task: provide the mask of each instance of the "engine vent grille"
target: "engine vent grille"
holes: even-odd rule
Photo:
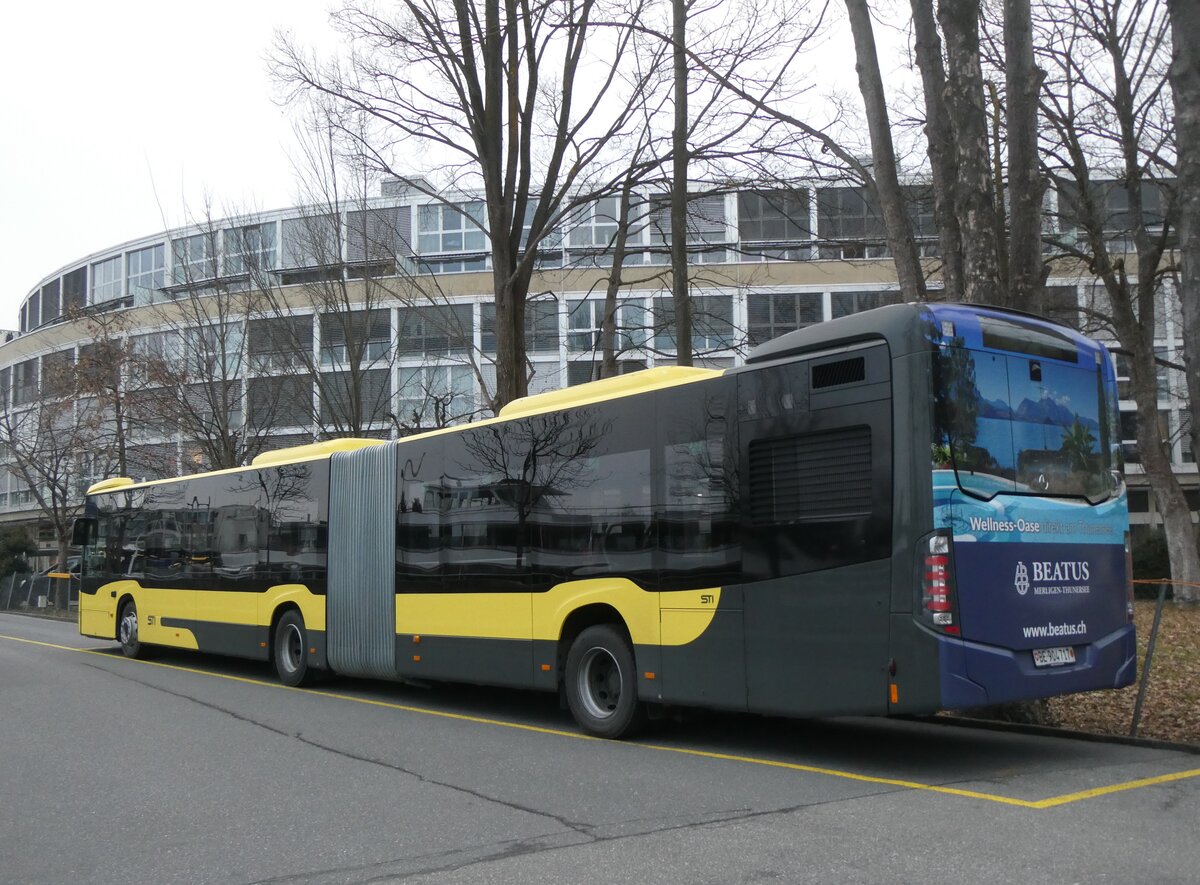
[[[856,520],[870,516],[872,505],[872,465],[870,428],[865,425],[822,432],[751,442],[749,450],[751,517],[755,525],[769,525]]]

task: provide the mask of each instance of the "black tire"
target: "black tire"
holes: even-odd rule
[[[616,739],[633,735],[645,723],[645,708],[637,699],[637,681],[633,651],[622,632],[610,625],[596,625],[583,630],[572,644],[567,655],[564,686],[568,705],[577,723],[588,734],[603,738]]]
[[[138,626],[138,616],[135,603],[131,600],[127,600],[121,607],[117,623],[117,639],[120,643],[123,654],[127,657],[135,659],[146,657],[146,646],[140,641]]]
[[[276,671],[281,682],[286,685],[296,687],[311,684],[314,678],[314,670],[308,664],[308,651],[307,636],[302,616],[296,610],[288,610],[277,622],[272,643],[273,657]]]

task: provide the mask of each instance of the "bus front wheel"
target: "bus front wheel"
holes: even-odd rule
[[[580,727],[590,735],[613,739],[630,736],[643,724],[645,716],[644,706],[638,701],[634,654],[627,639],[613,626],[605,624],[590,627],[582,631],[572,644],[567,655],[565,673],[565,692],[569,708]]]
[[[120,643],[123,654],[127,657],[136,659],[144,656],[144,647],[139,638],[138,625],[138,616],[135,603],[131,599],[122,606],[118,620],[118,627],[117,638]]]
[[[274,662],[278,676],[285,685],[297,687],[309,684],[312,680],[314,673],[307,660],[307,636],[302,616],[296,610],[289,610],[283,614],[276,625],[273,644]]]

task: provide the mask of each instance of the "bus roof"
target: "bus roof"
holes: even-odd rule
[[[477,422],[469,426],[482,426],[507,420],[614,399],[635,394],[694,382],[720,376],[724,370],[674,366],[665,366],[531,395],[513,401],[502,408],[496,417]],[[180,480],[228,474],[264,467],[327,458],[337,452],[358,450],[366,447],[386,444],[388,440],[357,438],[337,438],[316,443],[267,451],[255,457],[250,465],[156,480],[138,482],[126,477],[115,477],[102,480],[89,487],[86,494],[90,495],[173,482]],[[469,425],[453,425],[404,438],[412,440],[459,431]]]

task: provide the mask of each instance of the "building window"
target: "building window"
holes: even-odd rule
[[[271,270],[275,268],[276,245],[276,225],[272,222],[225,230],[223,238],[224,244],[224,262],[225,272],[230,275],[237,275]]]
[[[550,351],[557,351],[559,346],[558,303],[551,300],[526,302],[525,311],[525,328],[526,348],[527,352]],[[496,313],[494,304],[482,304],[481,309],[481,345],[484,352],[496,353]]]
[[[120,298],[123,293],[122,256],[118,255],[111,258],[92,264],[92,304],[102,304]]]
[[[150,300],[154,292],[162,289],[164,282],[164,258],[165,250],[163,245],[159,244],[147,248],[127,253],[127,274],[129,294],[140,300]]]
[[[887,305],[901,303],[901,294],[896,291],[864,291],[862,292],[835,292],[832,296],[832,318],[837,318]]]
[[[391,332],[390,311],[385,310],[347,311],[320,315],[321,361],[323,366],[343,365],[355,358],[372,362],[385,357],[389,350]]]
[[[313,383],[311,375],[302,374],[288,376],[249,379],[247,387],[250,425],[256,428],[296,427],[311,427],[313,420]]]
[[[215,279],[219,275],[216,262],[216,236],[214,232],[206,232],[188,237],[172,240],[173,263],[172,282],[177,285],[193,284],[199,281]]]
[[[87,292],[87,267],[83,266],[67,273],[63,277],[62,303],[64,313],[69,311],[82,309],[86,304]]]
[[[748,323],[748,344],[754,346],[784,334],[823,321],[823,297],[821,293],[766,293],[762,294],[748,294],[747,299]]]
[[[347,260],[352,263],[393,263],[397,257],[411,255],[411,216],[409,208],[405,207],[389,207],[347,212]]]
[[[884,239],[884,230],[879,212],[862,187],[824,187],[817,190],[818,212],[818,234],[824,240],[836,240]]]
[[[311,363],[313,350],[313,321],[311,315],[299,315],[250,320],[249,325],[248,352],[252,370],[258,373],[278,371],[298,371]]]
[[[244,336],[242,323],[234,322],[190,328],[184,332],[184,345],[188,371],[197,377],[227,379],[239,374]]]
[[[620,207],[620,196],[610,196],[599,199],[580,208],[574,216],[568,237],[568,246],[573,247],[590,247],[607,248],[611,246],[616,237],[619,225]],[[632,218],[636,210],[631,208],[630,214]]]
[[[573,302],[570,306],[568,341],[568,349],[575,352],[599,350],[605,305],[603,301],[587,300]],[[645,307],[637,302],[617,305],[614,347],[618,352],[644,346],[649,338],[649,330]]]
[[[692,312],[692,343],[693,351],[719,350],[733,348],[737,342],[732,317],[732,296],[692,296],[690,300]],[[656,298],[654,307],[655,313],[655,348],[664,351],[676,351],[674,308],[672,300],[667,298]]]
[[[418,245],[420,254],[466,251],[483,251],[486,247],[484,204],[480,201],[472,201],[460,205],[428,204],[418,207]]]
[[[289,218],[282,221],[283,256],[282,267],[291,269],[335,266],[341,264],[341,232],[337,214],[314,214],[295,218]]]
[[[398,312],[399,319],[397,341],[398,350],[402,357],[407,357],[461,353],[469,349],[473,342],[473,306],[469,304],[454,305],[435,305],[420,307],[401,307]]]
[[[40,292],[41,312],[41,320],[43,324],[51,322],[61,316],[60,291],[60,280],[56,278],[42,287]]]
[[[383,368],[355,372],[345,371],[323,372],[318,379],[321,421],[325,428],[341,429],[384,421],[391,410],[390,370]]]
[[[38,389],[39,369],[38,360],[34,358],[17,364],[12,367],[13,377],[12,400],[14,406],[21,406],[34,402],[37,397]]]
[[[440,365],[401,369],[396,415],[399,426],[406,430],[444,426],[466,417],[475,411],[475,378],[471,367],[460,365]]]
[[[601,361],[583,360],[575,360],[567,363],[567,383],[569,387],[600,379],[600,373],[602,365]],[[642,370],[648,367],[644,360],[618,360],[617,365],[617,375],[623,375]]]
[[[743,242],[777,242],[805,240],[811,237],[809,218],[809,193],[803,190],[769,190],[765,191],[744,191],[738,193],[738,221],[739,239]]]

